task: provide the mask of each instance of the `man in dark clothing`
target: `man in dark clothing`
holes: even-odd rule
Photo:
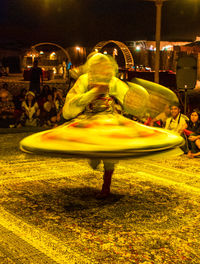
[[[41,84],[43,84],[43,73],[41,68],[39,67],[38,66],[38,61],[36,60],[34,60],[33,66],[30,71],[30,86],[29,90],[34,92],[36,95],[40,94],[40,81],[41,79]]]

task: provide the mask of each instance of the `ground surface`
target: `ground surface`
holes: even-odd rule
[[[102,179],[102,172],[90,169],[86,160],[30,155],[20,152],[18,147],[19,141],[29,133],[0,134],[0,137],[0,226],[0,264],[15,263],[19,264],[62,263],[113,263],[143,263],[147,264],[174,263],[181,264],[200,263],[200,159],[191,160],[184,156],[167,159],[151,160],[122,160],[117,164],[113,179],[111,197],[105,201],[99,201],[94,198],[95,193],[101,188]]]

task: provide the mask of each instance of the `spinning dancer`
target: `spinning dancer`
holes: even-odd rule
[[[88,73],[81,76],[79,78],[73,87],[67,95],[65,104],[63,108],[63,115],[65,119],[69,119],[73,118],[82,113],[82,116],[79,116],[80,119],[88,117],[91,117],[95,115],[95,119],[99,117],[99,118],[104,119],[110,114],[115,114],[120,111],[120,107],[123,103],[123,99],[129,88],[124,82],[115,77],[117,67],[114,61],[109,57],[99,53],[92,56],[88,62]],[[104,164],[103,186],[101,191],[97,198],[103,198],[107,197],[110,193],[111,178],[114,171],[114,162],[107,160],[102,160]],[[91,167],[95,170],[99,164],[100,164],[101,160],[97,159],[92,159],[90,163]],[[102,116],[106,114],[106,117]],[[116,120],[118,124],[118,120],[116,119]]]
[[[139,123],[126,118],[122,114],[123,111],[138,117],[143,117],[147,115],[154,117],[163,111],[164,107],[172,101],[177,99],[173,92],[162,86],[143,80],[137,79],[132,83],[127,84],[115,77],[117,70],[117,65],[113,58],[99,53],[97,53],[90,58],[86,64],[86,73],[80,76],[72,88],[67,95],[63,109],[63,115],[67,122],[61,126],[50,130],[34,134],[22,140],[20,144],[22,150],[27,152],[43,153],[43,152],[67,154],[90,158],[90,165],[95,169],[103,160],[104,168],[103,184],[102,189],[96,198],[105,198],[109,196],[112,175],[114,171],[115,158],[147,156],[172,150],[183,143],[183,138],[178,135],[171,133],[160,128],[148,127]]]
[[[79,120],[87,118],[97,120],[106,120],[110,116],[118,125],[123,122],[128,124],[128,121],[123,119],[119,109],[123,107],[124,98],[129,89],[128,85],[127,85],[119,79],[115,77],[117,68],[115,61],[111,57],[98,53],[91,57],[88,62],[88,73],[81,76],[79,78],[73,87],[67,95],[65,104],[63,108],[63,115],[65,119],[69,119],[74,118],[79,115]],[[111,178],[114,171],[114,161],[105,160],[103,159],[104,168],[103,183],[101,192],[97,196],[97,198],[106,198],[110,193]],[[97,168],[101,161],[100,159],[92,159],[90,164],[93,169]],[[145,100],[145,95],[143,99]]]

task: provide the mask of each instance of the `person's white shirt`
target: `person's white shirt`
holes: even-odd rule
[[[171,117],[167,118],[166,122],[165,129],[171,130],[180,134],[182,133],[187,124],[186,123],[186,119],[182,115],[181,113],[175,118]]]
[[[36,101],[33,106],[28,106],[26,102],[27,101],[23,101],[21,107],[22,105],[22,109],[25,109],[26,113],[27,111],[28,117],[31,121],[33,116],[35,113],[37,113],[37,111],[39,108],[38,104]]]

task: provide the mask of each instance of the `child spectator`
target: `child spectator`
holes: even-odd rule
[[[6,90],[3,89],[0,94],[0,126],[1,128],[5,128],[14,127],[15,125],[15,118],[14,116],[15,112],[15,108],[14,103],[13,103],[11,94]]]
[[[22,103],[22,106],[23,114],[22,114],[20,122],[19,127],[22,126],[28,126],[35,127],[39,125],[39,119],[40,111],[37,101],[36,103],[35,95],[32,91],[28,91],[26,94],[25,99]]]

